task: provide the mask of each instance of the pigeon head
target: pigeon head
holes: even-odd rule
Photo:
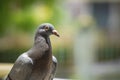
[[[49,37],[50,35],[54,35],[58,37],[60,37],[57,31],[58,30],[55,30],[53,25],[49,23],[44,23],[40,25],[36,33],[36,37],[40,35],[44,37]]]

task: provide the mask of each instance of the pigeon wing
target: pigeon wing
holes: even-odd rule
[[[53,61],[52,66],[50,78],[49,80],[53,80],[53,79],[55,76],[57,65],[57,60],[54,55],[53,57],[52,55],[52,63]]]
[[[27,56],[27,55],[24,54],[19,57],[18,58],[15,63],[8,76],[6,79],[7,80],[28,80],[32,71],[33,63],[32,59]]]

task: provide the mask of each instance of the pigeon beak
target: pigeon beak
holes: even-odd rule
[[[56,37],[60,37],[60,36],[57,31],[58,30],[54,30],[53,29],[52,34],[58,36]]]

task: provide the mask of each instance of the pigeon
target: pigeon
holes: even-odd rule
[[[34,40],[34,44],[33,44],[32,48],[20,55],[15,62],[11,70],[6,79],[7,80],[53,80],[54,77],[56,72],[57,64],[57,59],[52,54],[52,48],[50,40],[50,35],[56,35],[57,37],[61,37],[60,36],[57,31],[58,30],[55,30],[53,25],[49,23],[44,23],[40,25],[37,30],[35,34]]]

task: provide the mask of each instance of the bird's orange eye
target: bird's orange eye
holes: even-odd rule
[[[47,26],[45,26],[45,30],[48,31],[49,29],[49,27]]]

